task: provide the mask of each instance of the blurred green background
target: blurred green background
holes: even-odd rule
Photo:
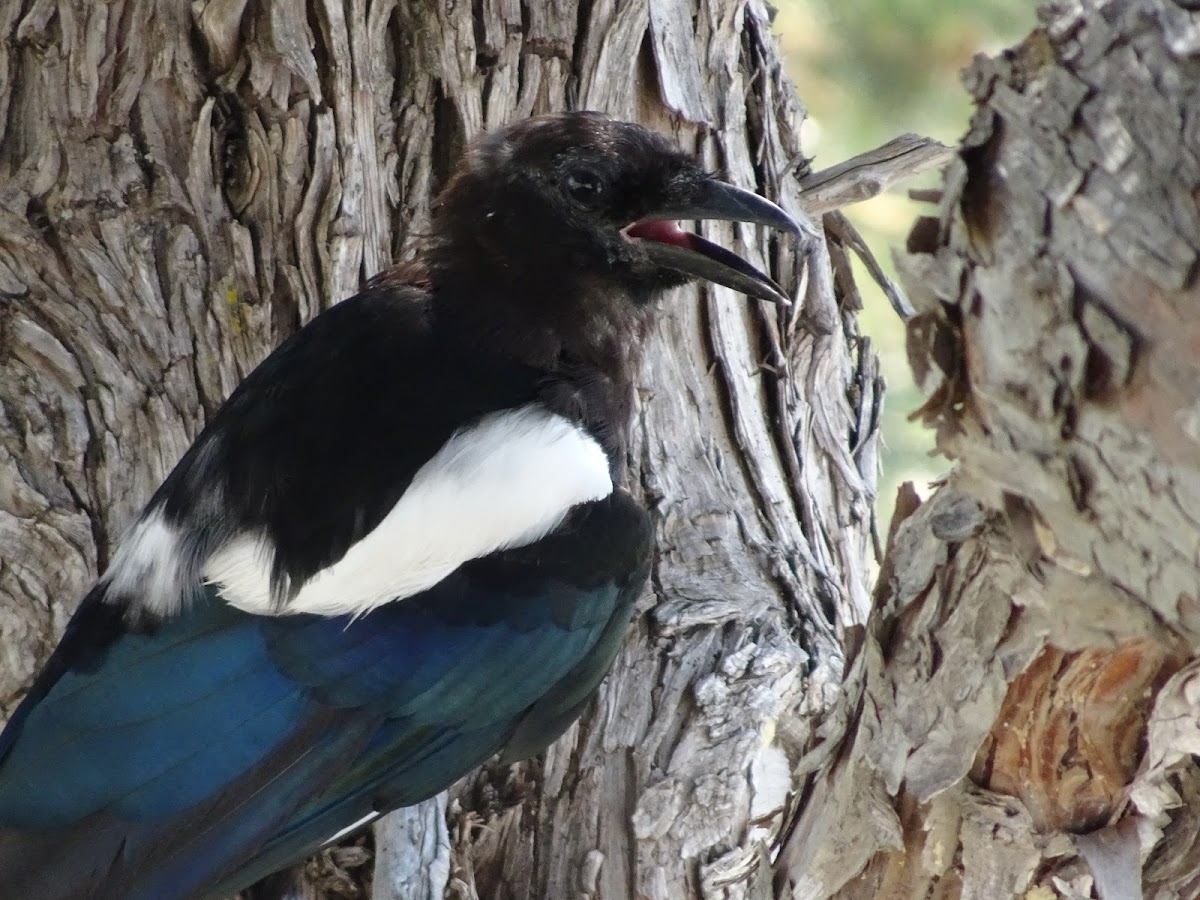
[[[1021,40],[1035,25],[1036,0],[775,0],[778,10],[775,26],[790,74],[810,112],[804,146],[816,170],[827,167],[906,132],[916,132],[955,146],[965,132],[972,108],[958,75],[977,53],[995,54]],[[861,319],[864,332],[875,341],[888,384],[883,429],[885,448],[878,507],[880,534],[885,536],[899,483],[908,480],[926,497],[929,483],[947,471],[947,461],[932,455],[932,434],[906,417],[923,402],[906,361],[903,325],[860,265],[856,271],[866,307]],[[907,199],[909,188],[937,186],[940,175],[935,171],[874,199],[845,210],[892,278],[892,248],[902,248],[914,218],[932,211]]]

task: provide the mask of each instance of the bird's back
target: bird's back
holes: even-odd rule
[[[544,373],[487,352],[465,353],[434,319],[426,293],[393,285],[370,290],[323,315],[287,342],[241,384],[161,488],[134,530],[136,552],[121,557],[85,601],[0,741],[0,895],[39,900],[84,897],[155,898],[222,895],[283,866],[358,821],[435,793],[518,737],[522,757],[541,748],[564,728],[607,668],[644,579],[649,542],[645,513],[622,491],[578,508],[546,538],[468,561],[403,599],[338,613],[338,580],[326,592],[324,613],[239,607],[226,592],[183,570],[238,528],[269,533],[285,582],[297,583],[327,568],[372,533],[392,535],[385,551],[394,557],[459,535],[430,536],[427,518],[407,530],[384,522],[417,483],[441,479],[429,516],[471,508],[468,492],[489,476],[489,460],[506,456],[504,446],[461,446],[448,464],[431,472],[429,461],[459,436],[481,433],[535,450],[542,422],[558,420],[540,405],[543,392],[563,393]],[[486,497],[521,504],[522,485],[505,483]],[[158,597],[164,583],[183,585],[180,596]],[[154,569],[168,553],[173,583]],[[521,474],[532,464],[518,459],[504,470]],[[484,510],[502,524],[508,511]]]

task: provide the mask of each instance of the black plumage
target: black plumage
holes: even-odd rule
[[[151,499],[0,739],[0,893],[29,899],[222,897],[302,857],[365,817],[429,797],[498,751],[515,760],[539,752],[577,717],[614,659],[652,560],[650,518],[623,487],[628,420],[639,345],[658,296],[691,277],[704,277],[766,299],[786,301],[778,286],[739,258],[670,224],[672,218],[732,218],[796,231],[793,221],[768,202],[714,180],[665,140],[636,126],[582,113],[532,119],[477,141],[438,201],[428,239],[416,257],[299,330],[241,383]]]

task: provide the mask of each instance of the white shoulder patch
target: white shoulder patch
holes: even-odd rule
[[[597,442],[579,426],[537,404],[490,415],[456,434],[415,474],[412,483],[378,526],[348,550],[342,559],[308,580],[283,612],[330,615],[359,614],[433,586],[465,562],[503,549],[530,544],[553,530],[575,504],[606,498],[613,489],[606,455]],[[254,614],[274,614],[269,581],[274,550],[261,535],[242,535],[213,555],[204,567],[204,579],[220,586],[226,602]]]
[[[167,522],[161,509],[151,509],[132,525],[122,537],[101,582],[107,585],[112,596],[135,598],[158,614],[169,615],[177,611],[182,604],[184,575],[180,552],[180,533]]]
[[[381,813],[377,812],[371,812],[360,819],[335,833],[325,840],[320,846],[323,848],[333,844],[342,838],[355,831],[362,826],[375,820],[380,817]]]

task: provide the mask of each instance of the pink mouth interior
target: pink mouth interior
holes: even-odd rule
[[[685,247],[691,247],[690,235],[680,229],[672,221],[647,219],[637,222],[627,228],[626,232],[629,236],[665,244],[670,244]]]

